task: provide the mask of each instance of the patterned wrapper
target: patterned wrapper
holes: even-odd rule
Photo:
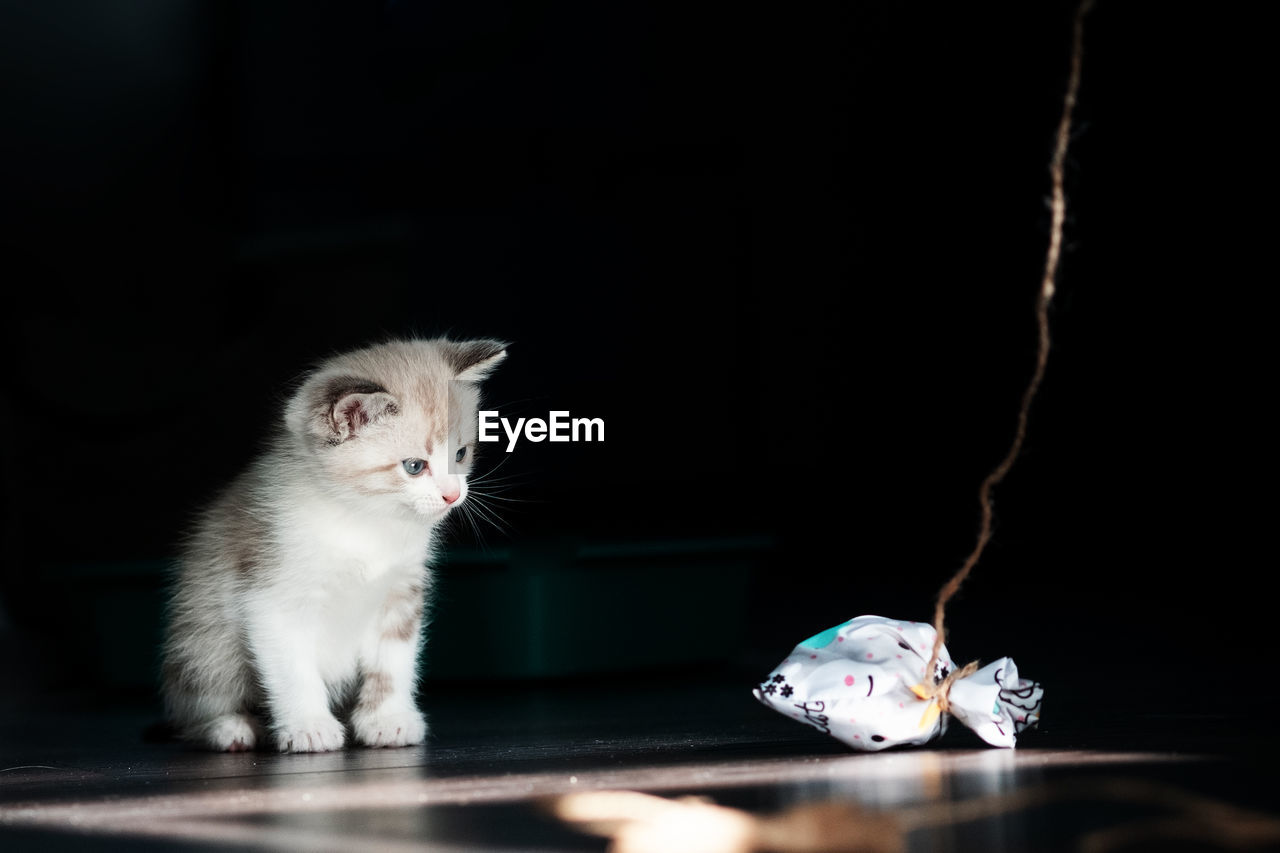
[[[944,733],[951,715],[993,746],[1013,747],[1018,733],[1038,723],[1043,691],[1038,683],[1020,678],[1012,658],[1001,658],[950,684],[948,713],[941,712],[937,697],[929,697],[925,688],[925,671],[936,634],[931,624],[861,615],[803,641],[753,692],[757,699],[770,708],[812,726],[860,750],[874,751],[900,745],[922,744]],[[956,667],[943,645],[932,677],[936,685]]]

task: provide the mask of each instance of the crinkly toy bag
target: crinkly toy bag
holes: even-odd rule
[[[768,707],[827,733],[857,749],[872,751],[900,745],[924,744],[945,732],[951,715],[993,746],[1014,747],[1017,734],[1038,723],[1043,691],[1038,683],[1022,679],[1012,658],[1004,657],[976,670],[972,665],[957,671],[944,644],[931,674],[925,672],[937,634],[932,625],[864,615],[805,639],[754,691],[756,698]]]

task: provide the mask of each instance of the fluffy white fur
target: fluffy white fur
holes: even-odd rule
[[[308,376],[286,404],[282,428],[263,455],[226,490],[203,515],[185,547],[174,584],[164,649],[163,690],[167,712],[183,737],[217,750],[246,750],[265,745],[283,751],[321,751],[342,748],[348,739],[344,716],[356,741],[369,746],[402,746],[423,742],[427,724],[416,706],[417,666],[434,533],[440,521],[467,499],[466,475],[476,448],[477,384],[506,356],[503,343],[438,339],[390,342],[330,358]],[[416,477],[402,463],[419,458],[427,463]],[[461,448],[467,449],[462,463],[454,462]]]

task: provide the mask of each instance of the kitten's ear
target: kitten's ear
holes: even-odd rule
[[[445,358],[455,371],[455,379],[461,381],[478,382],[484,379],[506,356],[506,343],[494,340],[483,339],[479,340],[448,342],[444,345]]]
[[[398,406],[394,397],[376,383],[352,377],[335,377],[326,381],[315,390],[308,427],[312,433],[332,444],[336,445],[358,436],[370,425],[398,412]]]

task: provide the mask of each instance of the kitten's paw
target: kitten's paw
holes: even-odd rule
[[[259,729],[254,717],[244,714],[227,714],[212,721],[205,730],[204,740],[212,750],[227,752],[239,752],[253,750],[257,744]]]
[[[345,729],[338,720],[330,715],[326,718],[320,717],[296,721],[289,724],[276,726],[273,732],[277,749],[282,752],[319,752],[339,750],[344,746],[346,737]]]
[[[358,713],[354,715],[352,721],[356,739],[362,744],[372,747],[400,747],[421,744],[426,739],[427,725],[424,716],[416,710],[380,711],[370,713]]]

